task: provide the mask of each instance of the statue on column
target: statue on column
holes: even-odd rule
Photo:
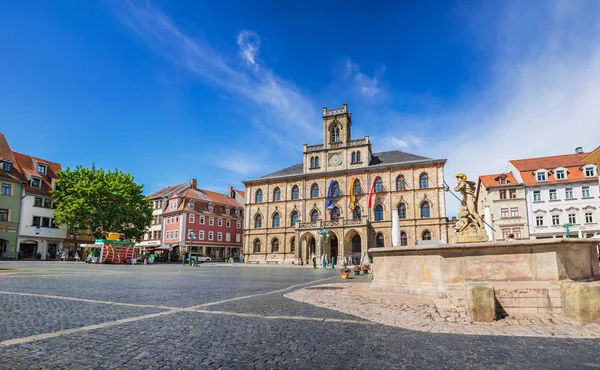
[[[477,206],[475,202],[475,183],[472,181],[467,181],[467,175],[460,173],[456,175],[457,184],[454,190],[462,195],[463,199],[458,213],[458,221],[454,228],[455,235],[454,240],[455,243],[475,242],[483,242],[488,241],[488,237],[484,227],[484,223],[481,217],[477,211]]]

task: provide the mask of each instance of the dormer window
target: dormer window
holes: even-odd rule
[[[32,177],[31,180],[31,187],[39,189],[41,188],[41,179],[36,177]]]
[[[208,206],[208,210],[209,212],[213,212],[214,207],[212,206],[214,205],[210,204]]]
[[[189,208],[193,210],[195,205],[195,202],[194,201],[190,201],[189,204]]]
[[[240,211],[241,210],[237,209],[235,211],[236,216],[239,217],[240,215]]]
[[[170,210],[175,210],[177,207],[177,201],[171,201],[170,204]]]
[[[588,165],[583,168],[583,170],[585,177],[595,177],[596,175],[596,167],[593,165]]]
[[[2,162],[2,169],[4,172],[8,172],[12,171],[12,163],[8,162]]]
[[[548,174],[546,170],[539,170],[537,171],[536,172],[536,178],[538,182],[548,181]]]
[[[226,214],[229,215],[230,213],[230,209],[231,208],[227,207],[225,209]]]
[[[499,181],[499,183],[503,185],[507,184],[507,179],[503,177],[504,178],[500,178]]]
[[[37,167],[37,172],[42,175],[46,175],[47,173],[47,166],[43,164],[38,164]]]
[[[556,180],[563,180],[567,179],[567,171],[564,169],[556,169],[555,172],[555,176]]]

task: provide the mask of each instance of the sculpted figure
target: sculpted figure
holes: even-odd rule
[[[456,175],[457,185],[454,189],[456,192],[460,192],[463,198],[462,204],[459,211],[459,217],[462,222],[467,224],[462,227],[463,231],[471,222],[477,230],[484,229],[484,224],[481,216],[477,213],[475,201],[475,183],[471,181],[467,181],[467,176],[461,173]]]

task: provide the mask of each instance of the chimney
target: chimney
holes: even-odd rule
[[[576,149],[575,147],[575,152],[576,154],[580,154],[583,153],[583,147],[577,147]]]
[[[235,195],[233,191],[233,187],[231,186],[229,186],[228,189],[228,196],[232,198],[235,198]]]
[[[197,181],[196,179],[192,179],[190,183],[190,184],[193,189],[197,189]]]

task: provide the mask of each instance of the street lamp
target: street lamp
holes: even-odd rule
[[[188,238],[190,239],[189,249],[188,253],[189,257],[190,266],[192,266],[192,259],[191,261],[192,255],[191,256],[192,251],[192,247],[193,241],[196,237],[194,230],[189,230],[188,234]]]
[[[329,234],[329,231],[324,227],[326,226],[322,226],[321,230],[318,233],[321,235],[322,239],[322,264],[323,268],[326,268],[327,261],[326,252],[326,240]]]

